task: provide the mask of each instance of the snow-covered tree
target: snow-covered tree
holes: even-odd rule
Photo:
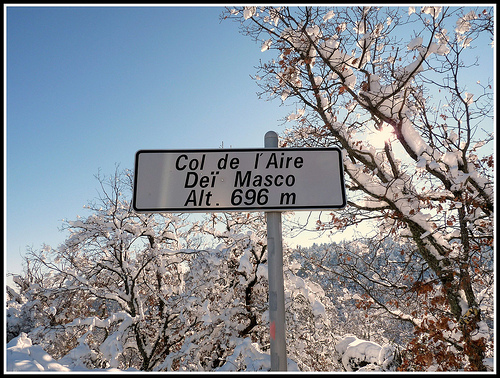
[[[265,218],[263,213],[218,213],[209,215],[206,221],[201,223],[200,231],[212,237],[217,246],[197,255],[190,265],[187,282],[193,282],[190,306],[203,310],[203,325],[197,334],[186,340],[182,353],[174,357],[185,361],[192,360],[191,365],[184,368],[191,370],[237,371],[255,368],[255,364],[249,362],[250,356],[262,359],[262,353],[270,353],[268,302],[267,247]],[[287,354],[292,367],[304,371],[329,371],[340,370],[332,346],[339,328],[334,304],[325,294],[320,285],[307,278],[297,276],[297,262],[293,260],[291,250],[285,245],[284,279],[285,293]],[[261,366],[261,370],[269,370],[270,366],[268,360]],[[242,351],[242,345],[248,345]]]
[[[95,366],[106,365],[117,368],[126,368],[133,366],[142,370],[150,370],[175,348],[186,332],[195,325],[179,320],[179,297],[182,293],[182,262],[189,259],[188,240],[183,238],[186,224],[183,217],[174,214],[148,215],[134,213],[125,196],[133,186],[131,172],[117,173],[108,180],[98,176],[101,187],[101,198],[88,206],[90,216],[73,221],[66,221],[64,226],[70,234],[66,241],[57,248],[46,247],[39,251],[32,250],[26,260],[44,268],[44,280],[29,287],[32,303],[36,304],[37,313],[45,319],[36,336],[32,332],[31,336],[57,359],[81,344],[87,355],[88,363]]]
[[[318,230],[341,230],[367,222],[375,231],[374,242],[389,235],[407,240],[412,245],[403,252],[417,257],[422,275],[408,275],[408,281],[398,282],[399,290],[418,303],[418,308],[408,312],[403,311],[398,298],[383,303],[385,312],[415,325],[415,338],[406,352],[405,369],[486,370],[484,359],[492,355],[491,300],[493,288],[492,258],[494,201],[493,196],[493,157],[491,145],[493,138],[493,96],[491,83],[470,81],[477,69],[492,73],[493,54],[475,58],[474,46],[490,44],[493,38],[493,8],[433,7],[281,7],[229,7],[221,17],[236,20],[242,33],[256,40],[267,54],[273,54],[268,62],[260,64],[255,78],[264,95],[295,105],[296,109],[286,119],[295,125],[284,132],[282,146],[338,146],[343,149],[348,201],[347,209],[318,220]],[[378,291],[366,289],[365,307],[377,301]],[[377,279],[378,290],[384,287],[383,279]]]
[[[208,215],[205,219],[192,220],[177,214],[141,214],[134,212],[127,198],[132,188],[132,177],[129,171],[117,172],[109,178],[98,176],[101,187],[101,196],[88,206],[89,215],[63,223],[69,234],[66,241],[56,248],[45,246],[39,250],[31,249],[26,257],[27,274],[14,278],[19,291],[8,290],[7,310],[9,339],[20,338],[12,341],[12,351],[19,352],[22,345],[35,345],[42,348],[64,366],[83,366],[89,369],[133,369],[145,371],[213,371],[270,370],[266,227],[263,213],[225,213]],[[307,278],[297,276],[294,263],[286,263],[285,277],[289,366],[296,370],[335,370],[339,365],[332,347],[338,327],[335,308],[320,286]]]
[[[387,305],[398,301],[400,307],[413,304],[415,300],[407,301],[402,296],[402,287],[401,282],[407,282],[410,275],[414,280],[420,273],[421,265],[408,259],[409,254],[405,253],[404,247],[388,239],[383,245],[374,247],[369,240],[363,241],[356,241],[316,245],[306,248],[297,248],[293,253],[300,262],[299,275],[317,282],[323,289],[326,295],[334,302],[337,309],[338,319],[342,324],[342,331],[347,331],[361,339],[382,343],[392,343],[396,346],[406,345],[409,341],[411,334],[411,324],[404,323],[396,316],[389,316],[385,310]],[[368,302],[368,298],[377,299]],[[392,252],[386,254],[385,249]]]

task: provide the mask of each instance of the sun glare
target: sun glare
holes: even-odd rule
[[[368,139],[369,143],[370,143],[376,148],[383,148],[386,142],[390,141],[394,135],[392,127],[389,125],[385,124],[378,130],[375,129]]]

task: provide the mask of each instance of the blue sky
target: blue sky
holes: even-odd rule
[[[238,148],[259,148],[264,146],[264,134],[270,130],[282,131],[281,120],[290,108],[279,107],[279,103],[259,100],[256,93],[259,89],[251,78],[260,59],[266,59],[258,44],[238,33],[238,25],[232,21],[218,22],[223,7],[7,7],[7,33],[6,200],[7,272],[21,272],[21,254],[25,254],[26,246],[41,247],[44,242],[55,247],[64,241],[66,233],[59,231],[63,219],[73,220],[88,213],[82,207],[98,196],[98,182],[94,177],[100,169],[104,175],[113,174],[117,163],[122,168],[133,168],[136,151],[142,149],[185,149],[231,147]]]

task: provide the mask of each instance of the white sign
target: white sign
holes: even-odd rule
[[[163,150],[141,150],[136,153],[133,201],[133,208],[139,212],[211,212],[234,211],[273,211],[296,210],[336,209],[345,207],[346,201],[341,151],[337,148],[265,148],[261,149]]]

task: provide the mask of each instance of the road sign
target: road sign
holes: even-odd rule
[[[297,210],[337,209],[345,207],[346,200],[341,152],[337,147],[332,148],[284,148],[238,149],[164,150],[141,150],[136,153],[133,201],[133,208],[139,212],[211,212],[234,211],[274,211]]]

